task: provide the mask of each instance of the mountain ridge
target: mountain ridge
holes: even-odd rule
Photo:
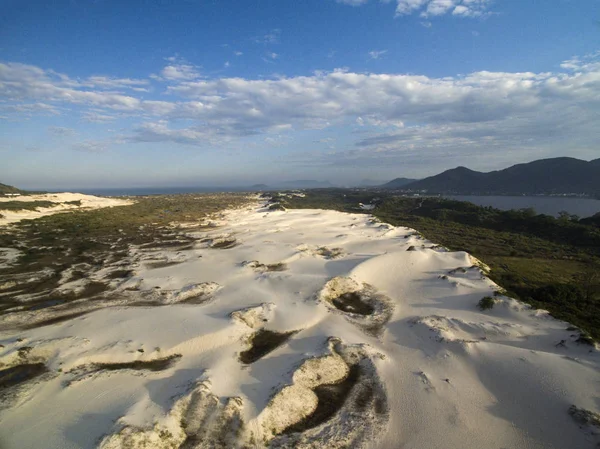
[[[16,194],[23,193],[23,191],[13,186],[0,183],[0,195],[9,194]]]
[[[439,174],[409,183],[397,188],[408,191],[425,191],[429,193],[462,194],[493,195],[518,195],[529,194],[538,195],[565,194],[600,195],[600,159],[588,161],[567,157],[560,157],[536,160],[526,163],[517,164],[504,169],[487,172],[480,172],[461,166],[447,170]],[[380,187],[390,188],[392,181]]]

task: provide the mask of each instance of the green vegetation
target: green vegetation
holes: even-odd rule
[[[202,220],[224,209],[240,207],[248,201],[246,194],[184,194],[133,198],[137,201],[133,205],[90,210],[75,210],[65,213],[60,213],[32,220],[24,220],[8,227],[0,227],[0,248],[14,248],[22,252],[15,264],[0,269],[0,288],[3,295],[0,305],[0,314],[9,312],[12,307],[20,306],[17,296],[24,294],[39,294],[39,300],[30,302],[33,307],[43,308],[67,301],[96,296],[106,290],[107,285],[99,282],[90,282],[83,291],[76,295],[56,294],[55,290],[67,272],[71,271],[70,280],[85,278],[86,274],[117,263],[128,255],[130,244],[159,248],[166,246],[180,246],[193,243],[193,239],[184,232],[213,228],[199,224]],[[111,274],[109,278],[127,277],[130,273],[125,270]],[[181,228],[174,223],[190,222],[192,227]],[[52,324],[60,316],[38,325]]]
[[[8,201],[0,203],[0,210],[12,211],[27,210],[35,210],[38,208],[51,208],[59,204],[54,202],[48,201],[20,201],[16,200],[14,201]]]
[[[485,296],[478,302],[478,306],[482,311],[489,310],[493,309],[495,303],[493,298],[489,296]]]
[[[347,292],[331,300],[332,304],[338,309],[344,312],[368,316],[374,313],[375,309],[372,305],[364,301],[359,292]]]
[[[247,364],[253,363],[285,343],[297,331],[283,332],[284,333],[264,329],[260,329],[252,335],[250,342],[251,347],[245,351],[241,352],[239,358],[242,363]]]
[[[147,371],[160,371],[165,370],[171,367],[181,359],[182,355],[180,354],[175,354],[170,356],[162,358],[149,360],[137,360],[129,362],[111,363],[95,363],[91,365],[91,371],[113,371],[124,370]]]
[[[26,195],[28,195],[45,193],[47,192],[37,191],[25,191],[17,188],[13,186],[0,183],[0,197],[13,194]]]
[[[24,364],[18,365],[12,367],[0,370],[0,392],[4,389],[23,383],[36,377],[40,376],[48,371],[46,367],[43,363],[28,363]]]
[[[0,196],[2,196],[5,194],[22,194],[23,192],[17,188],[12,186],[0,183]]]
[[[351,391],[356,385],[360,379],[361,375],[361,369],[359,364],[350,365],[348,375],[341,381],[335,384],[321,385],[317,387],[313,390],[318,399],[317,406],[315,411],[298,422],[287,428],[282,433],[289,434],[297,432],[303,432],[309,429],[316,427],[332,418],[334,414],[338,412],[345,403]],[[368,403],[373,395],[372,387],[370,391],[366,391],[356,399],[358,403],[354,406],[361,410],[362,402]],[[366,399],[362,401],[358,400]]]
[[[266,271],[271,272],[279,272],[287,270],[287,266],[285,263],[279,262],[280,263],[271,264],[267,264],[266,267]]]
[[[407,184],[398,185],[395,180],[385,185],[386,188],[399,189],[406,191],[436,193],[492,195],[554,194],[575,193],[595,197],[600,196],[600,160],[586,161],[568,157],[559,157],[539,160],[528,163],[515,165],[505,169],[486,173],[471,170],[464,167],[458,167],[430,177]]]
[[[285,211],[285,209],[281,204],[275,203],[269,205],[268,210],[273,211]]]
[[[505,290],[507,295],[515,297],[536,307],[546,309],[555,317],[569,322],[584,330],[595,340],[600,340],[600,219],[596,218],[578,220],[573,216],[556,218],[545,215],[536,215],[532,209],[506,211],[440,198],[404,197],[390,192],[359,189],[320,189],[307,191],[305,197],[277,197],[277,201],[287,208],[333,209],[347,212],[372,214],[382,221],[398,226],[406,226],[416,229],[428,239],[450,249],[467,251],[491,267],[490,277]],[[373,211],[363,211],[358,207],[358,203],[378,205]]]

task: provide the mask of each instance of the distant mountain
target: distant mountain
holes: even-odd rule
[[[292,188],[322,188],[335,187],[331,183],[327,181],[305,180],[294,180],[292,181],[287,181],[275,184],[275,185],[279,187]]]
[[[418,180],[415,179],[407,178],[396,178],[380,186],[382,188],[397,189],[405,186]]]
[[[251,188],[249,189],[254,190],[269,190],[269,186],[265,184],[256,184],[249,187]]]
[[[22,191],[18,188],[0,183],[0,195],[7,194],[13,194],[22,193]]]
[[[371,179],[362,179],[354,186],[357,187],[371,187],[380,186],[382,182],[382,181],[375,180]],[[413,181],[415,180],[410,180]]]
[[[600,195],[600,158],[589,162],[569,157],[556,158],[539,160],[528,163],[515,165],[505,169],[486,173],[471,170],[465,167],[458,167],[444,172],[440,174],[401,186],[403,190],[418,191],[426,191],[430,193],[493,195],[554,194],[571,194]]]

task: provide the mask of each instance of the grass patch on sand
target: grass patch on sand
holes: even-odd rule
[[[0,315],[7,313],[7,309],[20,304],[19,297],[25,294],[35,294],[53,300],[57,289],[71,271],[73,275],[70,280],[82,278],[106,268],[110,269],[106,280],[129,277],[129,271],[121,268],[115,271],[121,261],[128,256],[131,245],[144,245],[151,250],[165,248],[181,250],[191,248],[196,241],[187,234],[191,228],[176,223],[198,223],[201,228],[202,221],[226,209],[241,207],[250,201],[248,194],[191,194],[132,197],[135,203],[130,205],[90,210],[77,209],[32,220],[26,220],[7,226],[0,227],[0,248],[14,248],[22,254],[12,265],[0,267],[0,283],[12,279],[25,279],[14,286],[3,291],[4,295],[0,304]],[[80,299],[97,296],[107,290],[108,285],[100,281],[95,281],[88,284],[83,292],[65,299]],[[32,208],[40,206],[39,202],[26,202],[10,201],[0,204],[0,208],[22,206]],[[33,327],[54,323],[52,318],[46,323],[31,324]],[[55,203],[44,202],[44,207]],[[59,320],[64,317],[54,317]]]
[[[57,324],[76,318],[80,317],[89,313],[94,310],[87,310],[83,312],[77,312],[68,314],[64,314],[48,319],[36,322],[30,323],[23,327],[25,329],[33,329],[46,326]]]
[[[260,329],[251,336],[250,341],[250,348],[240,353],[239,359],[242,363],[247,364],[253,363],[266,355],[285,343],[289,338],[298,331],[293,331],[282,333],[264,329]]]
[[[19,211],[26,210],[33,211],[39,208],[48,208],[53,207],[58,205],[59,203],[54,202],[50,201],[42,201],[44,200],[36,201],[20,201],[17,200],[13,201],[0,202],[0,210],[9,211]]]
[[[600,340],[600,218],[581,219],[538,215],[530,209],[505,211],[442,198],[404,197],[389,191],[360,189],[313,189],[305,192],[305,196],[276,197],[287,209],[298,208],[333,209],[346,212],[371,214],[382,221],[397,226],[406,226],[417,230],[429,240],[455,251],[461,250],[469,252],[491,268],[490,278],[503,288],[507,294],[530,304],[534,307],[546,309],[555,317],[569,322],[584,330],[595,340]],[[375,210],[366,212],[359,208],[358,203],[376,204]]]
[[[32,363],[30,364],[23,364],[0,370],[0,390],[12,387],[37,377],[47,372],[48,371],[44,363]]]
[[[153,371],[153,372],[166,370],[171,367],[181,359],[182,355],[180,354],[176,354],[163,358],[144,361],[140,360],[130,361],[132,362],[110,363],[93,363],[91,367],[93,371],[114,371],[123,370],[146,371]]]
[[[217,241],[213,243],[211,243],[210,247],[214,249],[229,249],[234,247],[238,245],[238,243],[236,239],[222,239],[224,240]]]
[[[357,314],[367,316],[373,314],[375,310],[373,306],[364,301],[360,293],[358,292],[347,292],[331,300],[332,304],[338,309],[344,312]]]
[[[349,367],[349,373],[342,381],[335,384],[321,385],[313,389],[318,399],[317,407],[314,412],[305,418],[286,429],[283,433],[287,434],[292,433],[305,431],[318,426],[332,418],[343,406],[352,389],[360,379],[361,371],[359,364],[354,364]]]

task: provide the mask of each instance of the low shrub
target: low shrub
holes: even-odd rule
[[[485,296],[478,302],[478,306],[482,311],[487,310],[493,309],[495,302],[493,298],[489,296]]]

